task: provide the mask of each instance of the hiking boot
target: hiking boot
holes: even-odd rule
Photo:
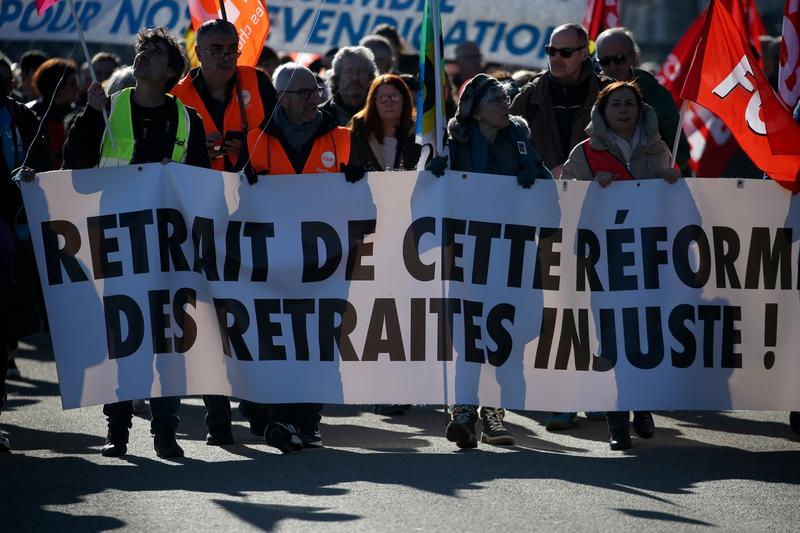
[[[123,457],[127,452],[128,433],[127,432],[112,433],[110,430],[107,435],[105,443],[101,450],[102,457]]]
[[[546,420],[545,425],[547,431],[556,431],[572,429],[577,425],[577,418],[576,413],[553,413],[551,417]]]
[[[299,428],[299,436],[302,442],[304,448],[322,448],[323,446],[321,435],[318,427],[313,425],[301,425]]]
[[[480,411],[480,417],[482,421],[482,427],[481,442],[494,445],[505,445],[509,446],[514,445],[514,437],[503,425],[505,410],[501,408],[492,408],[482,407]]]
[[[159,433],[154,435],[154,448],[158,457],[167,459],[184,457],[184,451],[178,444],[174,433]]]
[[[278,449],[284,453],[290,453],[299,451],[303,449],[303,443],[297,430],[293,425],[280,422],[273,420],[268,424],[264,434],[265,442],[269,445]]]
[[[0,453],[9,453],[11,450],[11,446],[10,441],[7,435],[0,433]]]
[[[477,448],[477,441],[475,433],[476,429],[477,415],[475,407],[466,405],[457,405],[452,408],[452,420],[447,426],[445,435],[447,440],[453,442],[461,449]]]
[[[638,436],[644,439],[649,439],[653,437],[655,428],[653,418],[651,412],[642,411],[638,412],[634,412],[633,420],[632,424],[634,429]]]
[[[624,428],[616,428],[611,430],[611,436],[609,444],[611,451],[621,451],[631,449],[631,439],[628,430]]]

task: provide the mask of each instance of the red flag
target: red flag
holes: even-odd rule
[[[694,21],[666,59],[656,77],[663,87],[669,90],[675,100],[676,106],[680,107],[681,103],[680,92],[684,82],[705,22],[706,11],[704,10]]]
[[[37,14],[40,16],[49,8],[59,0],[36,0],[36,4]]]
[[[239,34],[239,49],[242,53],[238,61],[239,65],[256,66],[270,27],[267,9],[265,3],[261,0],[225,0],[224,3],[227,20],[234,24]],[[220,0],[188,0],[193,27],[195,31],[207,20],[221,18],[220,5]]]
[[[728,127],[740,145],[754,163],[776,181],[793,192],[800,190],[800,126],[793,121],[787,109],[774,92],[762,71],[758,68],[756,58],[730,12],[724,6],[721,0],[712,0],[700,42],[680,96],[706,108],[719,117]]]
[[[794,109],[800,99],[800,0],[786,0],[782,29],[782,41],[780,51],[779,79],[778,86],[780,96],[789,109]]]
[[[582,25],[587,32],[591,42],[595,41],[598,35],[606,29],[614,28],[619,26],[619,4],[618,0],[588,0],[584,18]]]

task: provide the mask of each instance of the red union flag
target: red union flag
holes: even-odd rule
[[[778,85],[780,97],[790,109],[794,109],[800,99],[800,0],[786,0],[782,29],[782,40],[780,52],[779,80]]]
[[[239,35],[239,49],[242,53],[237,64],[255,67],[257,63],[270,27],[266,6],[262,0],[224,0],[226,19],[235,25]],[[219,0],[189,0],[188,2],[194,30],[196,31],[204,22],[221,17]]]
[[[50,7],[55,4],[59,0],[36,0],[36,4],[37,14],[40,16]]]
[[[696,46],[701,34],[705,20],[706,13],[704,10],[694,21],[684,35],[678,42],[663,64],[657,76],[658,81],[671,93],[677,105],[680,106],[681,102],[680,93],[684,83]]]
[[[595,41],[598,35],[606,29],[619,27],[619,4],[618,0],[588,0],[587,7],[582,25],[587,32],[590,41]]]
[[[787,109],[771,88],[744,36],[736,24],[730,12],[717,0],[712,0],[700,42],[681,94],[682,98],[695,102],[712,112],[726,124],[742,148],[757,166],[780,184],[793,192],[800,190],[800,126],[794,122]]]

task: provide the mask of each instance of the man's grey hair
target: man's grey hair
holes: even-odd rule
[[[600,33],[596,39],[596,48],[599,49],[601,41],[607,38],[616,36],[624,39],[628,42],[630,51],[636,58],[636,62],[637,64],[640,53],[640,49],[635,40],[633,32],[624,27],[618,27],[616,28],[607,29]]]
[[[281,93],[288,88],[291,79],[300,71],[307,73],[310,78],[315,79],[313,72],[305,66],[293,62],[291,63],[285,63],[279,66],[273,73],[273,83],[275,88],[278,93]]]
[[[328,81],[332,95],[338,93],[338,84],[341,71],[341,65],[344,59],[348,57],[352,57],[356,56],[361,57],[367,61],[371,67],[370,84],[378,75],[378,70],[375,64],[374,55],[371,50],[363,46],[352,46],[340,48],[333,58],[331,68],[328,77]]]
[[[134,70],[132,66],[125,66],[116,68],[105,83],[106,94],[110,96],[126,88],[132,87],[136,87],[136,80],[134,76]]]

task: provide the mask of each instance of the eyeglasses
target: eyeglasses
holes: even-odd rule
[[[376,96],[376,101],[380,103],[387,103],[390,101],[394,103],[400,103],[402,100],[402,96],[399,94],[382,94]]]
[[[309,88],[290,91],[291,90],[284,90],[283,93],[286,94],[297,94],[300,100],[306,101],[310,99],[312,95],[316,95],[318,98],[323,96],[323,87],[317,87],[313,89],[309,89]]]
[[[569,58],[576,52],[581,50],[587,46],[585,45],[573,48],[566,47],[562,48],[558,48],[550,46],[545,46],[545,51],[549,57],[553,57],[559,54],[563,58]]]
[[[204,49],[204,51],[210,55],[213,59],[218,60],[222,59],[227,56],[233,58],[237,58],[241,56],[241,52],[236,48],[230,47],[232,48],[224,49],[218,48]]]
[[[609,66],[612,62],[617,65],[622,65],[626,63],[628,58],[626,54],[614,54],[616,55],[599,58],[598,63],[603,67]]]

